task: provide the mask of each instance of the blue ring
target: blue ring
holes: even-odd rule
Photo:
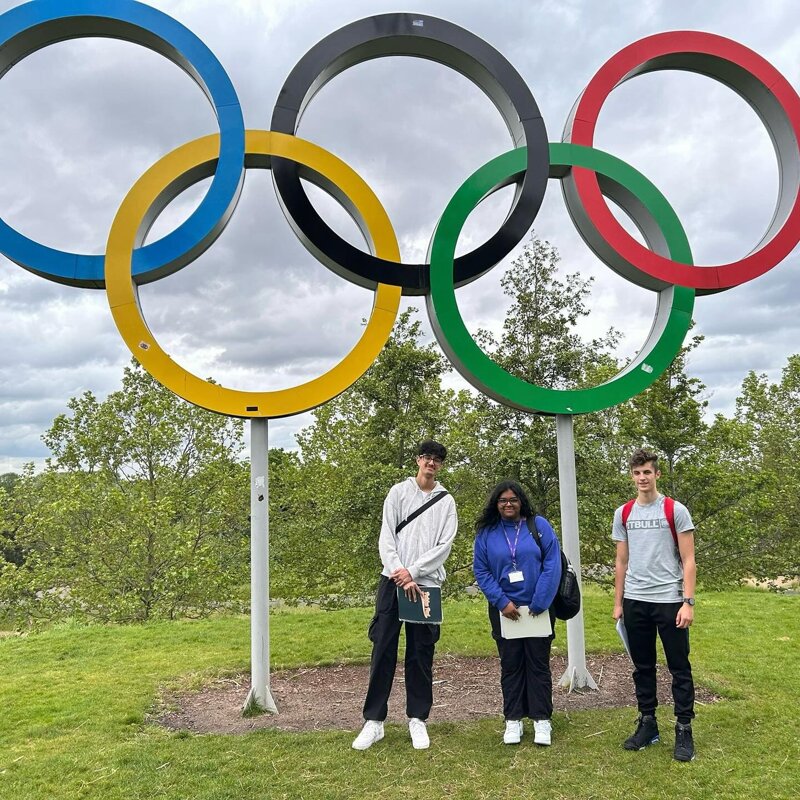
[[[132,275],[137,285],[157,280],[187,265],[227,221],[238,200],[244,176],[244,120],[235,90],[225,70],[210,50],[197,36],[171,17],[147,5],[129,0],[34,0],[0,15],[0,78],[15,64],[33,52],[55,42],[88,36],[98,36],[121,39],[145,46],[164,56],[188,73],[204,92],[213,106],[220,128],[220,156],[215,174],[207,193],[195,211],[176,229],[159,240],[136,249],[133,254]],[[0,252],[19,265],[45,278],[70,286],[104,288],[104,257],[100,255],[81,255],[51,248],[27,238],[0,219]]]

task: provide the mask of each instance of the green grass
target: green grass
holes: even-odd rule
[[[431,750],[414,752],[402,727],[388,725],[386,739],[367,752],[351,751],[349,732],[293,734],[262,730],[245,736],[172,734],[144,721],[162,686],[198,685],[212,676],[248,668],[250,623],[243,616],[154,624],[138,627],[61,626],[27,637],[0,637],[0,796],[3,800],[200,798],[207,800],[346,798],[563,798],[642,799],[797,798],[800,781],[800,598],[746,590],[703,596],[693,631],[693,663],[697,681],[723,694],[723,702],[700,708],[694,731],[699,755],[693,764],[674,763],[667,743],[637,754],[621,750],[620,742],[630,731],[635,713],[630,709],[555,715],[553,747],[541,750],[528,743],[514,749],[500,745],[501,717],[471,724],[431,723]],[[272,616],[273,668],[367,660],[369,652],[365,632],[370,610],[325,611],[283,610]],[[482,602],[449,603],[439,653],[493,654]],[[591,591],[587,598],[587,645],[594,652],[620,649],[610,620],[611,598]],[[669,714],[661,713],[662,727],[668,728]],[[563,629],[556,643],[564,647]]]

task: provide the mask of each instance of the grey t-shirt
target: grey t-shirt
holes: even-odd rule
[[[678,602],[682,599],[683,587],[683,570],[664,510],[664,496],[659,494],[655,501],[644,506],[635,501],[627,521],[627,531],[622,522],[622,506],[616,509],[613,522],[612,537],[614,541],[628,541],[629,558],[625,581],[624,598],[654,602]],[[690,515],[684,504],[674,501],[674,520],[678,537],[695,529]]]

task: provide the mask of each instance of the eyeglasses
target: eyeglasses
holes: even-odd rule
[[[435,465],[439,466],[443,464],[443,458],[429,454],[422,454],[417,457],[424,461],[432,463]]]
[[[499,506],[511,505],[515,505],[520,503],[519,497],[513,497],[511,498],[499,498],[497,502]]]

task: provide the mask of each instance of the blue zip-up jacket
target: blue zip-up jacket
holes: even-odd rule
[[[536,543],[523,518],[516,553],[517,569],[523,572],[524,580],[512,583],[507,577],[512,570],[511,552],[504,533],[502,520],[492,527],[482,529],[475,538],[473,569],[475,577],[481,590],[491,604],[501,611],[512,601],[516,606],[526,605],[537,615],[550,607],[555,596],[561,576],[560,544],[547,519],[537,515],[534,521],[541,538],[542,548]],[[514,540],[514,528],[506,532],[513,546]]]

